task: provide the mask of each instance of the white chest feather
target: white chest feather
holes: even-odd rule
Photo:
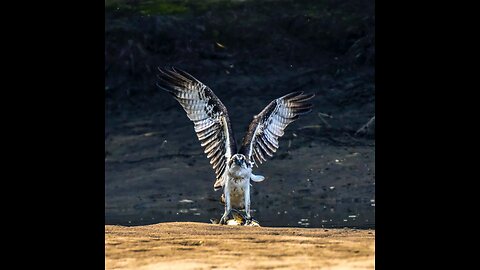
[[[230,197],[230,201],[232,205],[232,207],[237,208],[243,208],[245,199],[246,192],[249,192],[250,179],[251,173],[251,168],[243,168],[236,166],[234,166],[228,170],[228,182],[226,186],[227,192]]]
[[[252,170],[251,168],[247,168],[234,165],[230,168],[229,169],[228,174],[230,178],[241,180],[248,178],[250,178],[251,172],[252,174]]]

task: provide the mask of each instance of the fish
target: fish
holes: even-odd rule
[[[252,218],[249,222],[247,219],[242,213],[237,210],[233,209],[231,210],[232,217],[226,221],[226,225],[237,226],[245,226],[260,227],[260,226],[259,222],[253,219]],[[212,224],[219,224],[221,220],[214,218],[210,219],[210,220]]]

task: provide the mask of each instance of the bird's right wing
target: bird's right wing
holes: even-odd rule
[[[180,103],[189,118],[194,124],[195,131],[207,156],[210,160],[210,163],[215,171],[216,177],[214,188],[218,189],[223,186],[226,172],[227,162],[236,152],[236,145],[226,107],[223,104],[211,89],[186,72],[179,69],[171,68],[173,69],[160,69],[158,86],[172,94],[176,100]]]

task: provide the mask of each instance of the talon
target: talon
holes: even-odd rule
[[[225,225],[225,219],[222,217],[219,222],[218,224],[223,225]]]
[[[227,223],[227,216],[225,215],[223,215],[220,220],[219,223],[221,225],[226,225]]]

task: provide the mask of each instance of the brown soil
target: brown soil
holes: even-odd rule
[[[109,225],[105,225],[105,233],[106,269],[250,269],[374,269],[375,245],[374,241],[375,235],[375,230],[335,229],[284,228],[225,226],[201,223],[185,222],[175,222],[131,227]]]

